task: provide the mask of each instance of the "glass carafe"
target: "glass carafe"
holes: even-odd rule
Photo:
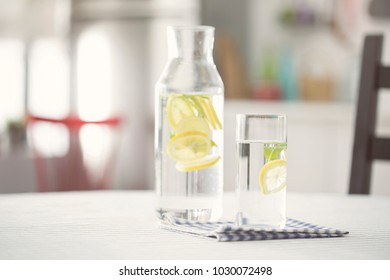
[[[223,175],[223,114],[224,90],[222,81],[214,63],[212,53],[214,41],[214,27],[206,26],[171,26],[167,28],[169,59],[155,87],[156,95],[155,147],[156,169],[157,213],[162,220],[168,216],[198,221],[209,221],[218,220],[222,213]]]

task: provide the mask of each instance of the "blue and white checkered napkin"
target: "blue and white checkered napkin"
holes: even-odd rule
[[[159,225],[163,228],[174,231],[187,233],[207,238],[213,238],[220,242],[233,241],[267,240],[274,239],[316,238],[333,237],[340,237],[348,234],[348,232],[316,225],[289,218],[287,221],[285,228],[281,229],[258,227],[251,227],[247,226],[243,227],[236,226],[233,222],[194,222],[182,219],[178,219],[170,217],[166,217],[166,219]]]

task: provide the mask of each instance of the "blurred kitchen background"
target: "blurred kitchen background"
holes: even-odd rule
[[[361,50],[364,35],[368,33],[385,33],[384,61],[390,65],[390,1],[384,0],[150,0],[0,0],[0,193],[102,189],[153,189],[154,182],[154,85],[167,59],[166,26],[203,24],[216,26],[215,60],[225,85],[225,190],[233,190],[235,179],[235,113],[283,113],[288,115],[289,167],[289,189],[293,191],[334,192],[347,193],[349,178]],[[390,194],[390,164],[378,161],[374,166],[372,188],[374,194]],[[378,134],[390,135],[390,95],[380,97]]]

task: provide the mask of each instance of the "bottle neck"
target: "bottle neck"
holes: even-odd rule
[[[212,55],[214,40],[214,28],[209,26],[201,26],[189,27],[183,26],[179,27],[169,26],[168,29],[168,45],[169,57],[170,59],[177,58],[188,60],[205,60],[213,63],[213,55]]]

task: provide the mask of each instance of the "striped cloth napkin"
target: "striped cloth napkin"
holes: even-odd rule
[[[196,222],[169,217],[165,217],[165,219],[160,223],[160,227],[166,229],[178,232],[182,232],[202,237],[215,239],[220,242],[233,241],[267,240],[274,239],[316,238],[333,237],[341,237],[349,233],[349,232],[316,225],[289,218],[287,220],[285,228],[281,229],[258,227],[252,227],[248,226],[242,227],[237,226],[232,222]]]

